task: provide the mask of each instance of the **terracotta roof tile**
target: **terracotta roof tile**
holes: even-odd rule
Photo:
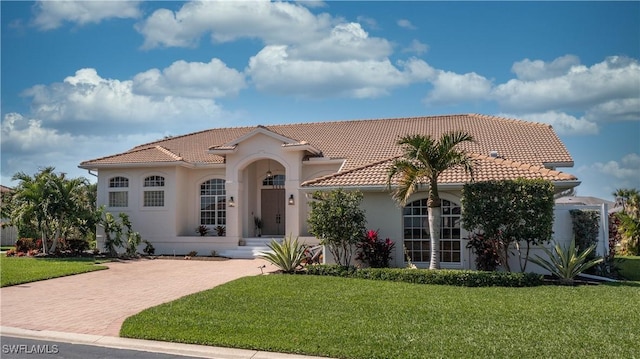
[[[544,179],[552,181],[574,181],[578,179],[572,175],[538,166],[529,165],[514,161],[508,161],[477,154],[470,154],[475,163],[474,172],[474,181],[480,181],[510,179],[520,178],[533,179]],[[307,181],[302,184],[303,187],[348,187],[352,186],[363,187],[379,187],[387,185],[387,174],[393,161],[396,157],[388,159],[353,169]],[[467,173],[460,167],[443,172],[439,179],[439,183],[448,184],[459,184],[471,181],[471,175]],[[397,185],[397,180],[392,180],[392,185]]]
[[[519,163],[520,169],[524,173],[536,172],[547,163],[573,166],[573,161],[566,148],[549,125],[476,114],[454,115],[306,123],[213,129],[170,138],[138,146],[124,153],[83,162],[81,166],[85,168],[98,168],[104,165],[114,166],[120,164],[180,161],[193,164],[224,164],[224,157],[208,152],[209,148],[225,148],[234,144],[239,139],[257,129],[262,128],[295,141],[284,146],[308,146],[329,158],[344,158],[345,162],[341,169],[341,173],[368,168],[372,171],[388,159],[402,154],[402,149],[395,144],[401,136],[416,134],[430,135],[435,138],[448,131],[462,130],[475,136],[476,143],[465,144],[462,148],[471,153],[487,155],[494,150],[504,163],[500,168],[508,168],[510,161]],[[367,178],[366,174],[358,173],[359,178]]]
[[[90,161],[81,163],[81,166],[86,166],[87,164],[108,165],[131,164],[153,163],[172,162],[179,162],[183,160],[183,158],[162,146],[155,146],[153,147],[136,149],[117,155],[104,157]]]

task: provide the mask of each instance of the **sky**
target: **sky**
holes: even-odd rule
[[[30,175],[49,165],[72,177],[96,178],[76,166],[82,161],[119,153],[146,142],[212,128],[465,113],[496,115],[552,125],[574,159],[574,167],[560,169],[579,177],[578,195],[610,199],[617,188],[640,188],[640,2],[456,2],[302,1],[298,2],[234,1],[176,2],[130,1],[1,1],[1,185],[16,186],[11,177],[20,170]]]

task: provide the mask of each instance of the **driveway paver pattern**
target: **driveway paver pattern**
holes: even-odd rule
[[[110,269],[14,286],[0,288],[1,325],[32,330],[45,330],[72,333],[100,335],[117,337],[123,321],[128,317],[148,308],[246,276],[260,275],[262,271],[259,267],[266,265],[265,271],[276,268],[261,259],[214,261],[159,259],[152,260],[142,259],[138,260],[106,263]]]

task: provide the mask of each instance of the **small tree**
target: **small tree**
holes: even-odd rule
[[[485,239],[496,241],[500,252],[500,262],[507,271],[511,270],[508,262],[510,246],[514,246],[519,258],[520,270],[524,272],[528,263],[530,246],[550,242],[552,235],[554,197],[553,185],[548,181],[519,179],[517,180],[491,181],[465,184],[462,197],[463,207],[462,219],[464,228],[471,232],[475,231],[483,234]],[[526,246],[524,250],[520,247],[523,241]]]
[[[593,245],[596,246],[598,242],[599,224],[600,217],[598,211],[588,210],[581,210],[578,209],[569,211],[572,219],[573,231],[577,247],[581,249],[587,248]],[[596,254],[593,250],[588,258],[590,259],[595,258]]]
[[[364,211],[359,207],[363,196],[359,191],[349,192],[339,189],[328,192],[316,191],[313,196],[314,201],[310,202],[311,210],[308,220],[310,232],[321,240],[321,244],[326,245],[338,264],[346,267],[351,264],[354,248],[364,235],[366,221]]]
[[[119,213],[118,217],[119,221],[113,214],[104,211],[104,206],[99,209],[100,218],[97,224],[103,228],[105,237],[104,244],[104,248],[110,257],[114,257],[118,256],[116,248],[119,247],[124,247],[128,256],[132,256],[136,254],[137,248],[141,241],[141,237],[139,233],[132,230],[132,225],[127,214],[125,213]]]
[[[622,253],[628,255],[640,255],[640,192],[636,189],[618,189],[614,194],[618,200],[622,202],[623,211],[617,213],[616,215],[618,222],[618,231],[621,236],[621,245]]]

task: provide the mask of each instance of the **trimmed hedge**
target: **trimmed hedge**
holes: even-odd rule
[[[335,265],[312,265],[306,267],[305,271],[299,273],[310,275],[319,275],[390,281],[420,284],[431,284],[473,287],[488,287],[492,286],[507,287],[529,287],[543,285],[542,275],[530,273],[493,272],[465,270],[435,270],[400,268],[362,268],[346,267]]]

